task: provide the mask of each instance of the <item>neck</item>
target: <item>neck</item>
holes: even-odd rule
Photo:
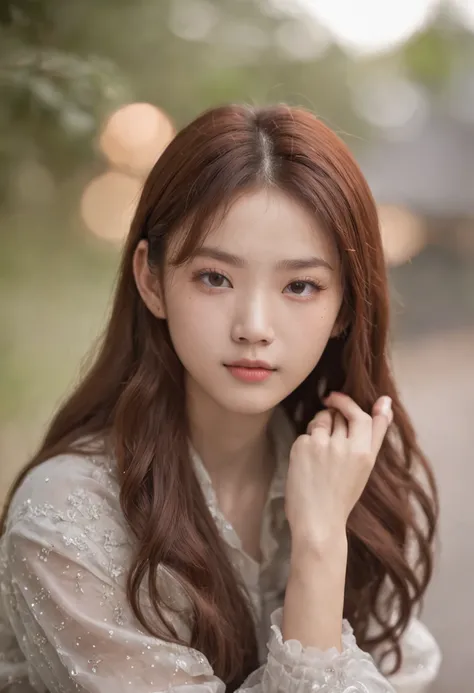
[[[200,393],[194,392],[192,388],[188,388],[187,405],[188,418],[191,441],[208,472],[215,490],[237,490],[269,476],[273,471],[274,461],[268,427],[273,411],[269,411],[261,414],[245,414],[230,412],[222,409],[217,403]]]

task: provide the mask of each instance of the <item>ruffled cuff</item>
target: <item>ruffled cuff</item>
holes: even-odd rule
[[[312,647],[305,647],[297,640],[283,641],[281,627],[283,610],[281,608],[273,612],[271,619],[271,635],[268,645],[268,658],[263,689],[269,693],[313,693],[319,691],[323,693],[382,693],[394,693],[392,686],[378,671],[370,655],[364,652],[358,647],[350,625],[345,619],[342,624],[342,652],[338,651],[335,647],[325,651]]]

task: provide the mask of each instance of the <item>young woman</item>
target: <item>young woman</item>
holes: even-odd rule
[[[56,415],[36,456],[22,473],[7,501],[1,541],[0,689],[11,692],[222,693],[226,688],[257,693],[378,693],[423,691],[436,674],[440,656],[435,642],[413,614],[429,583],[437,508],[434,480],[395,389],[387,359],[388,303],[385,271],[375,205],[365,180],[344,144],[310,113],[283,105],[259,110],[230,105],[207,112],[180,132],[157,162],[144,187],[124,253],[113,309],[100,352],[88,373]]]

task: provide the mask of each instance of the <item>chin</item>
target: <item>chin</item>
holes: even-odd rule
[[[244,415],[257,415],[266,413],[272,410],[282,402],[285,396],[279,397],[273,396],[267,392],[253,392],[252,391],[245,393],[235,393],[229,392],[227,397],[222,398],[222,395],[215,399],[221,407],[229,412]]]

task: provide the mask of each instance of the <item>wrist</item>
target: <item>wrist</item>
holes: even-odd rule
[[[343,616],[347,558],[347,541],[345,531],[316,541],[314,537],[297,537],[292,547],[290,568],[286,590],[283,610],[282,631],[284,641],[296,639],[305,647],[315,647],[324,651],[334,647],[342,652],[341,625]]]
[[[334,560],[338,561],[342,560],[347,561],[348,544],[345,527],[338,530],[316,535],[312,533],[296,534],[292,534],[291,555],[291,564],[300,563],[328,561]]]

